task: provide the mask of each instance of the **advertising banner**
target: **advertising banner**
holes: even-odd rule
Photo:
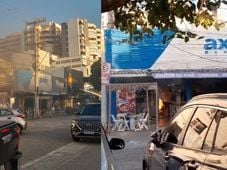
[[[117,113],[132,113],[132,114],[136,112],[136,100],[135,91],[124,89],[122,89],[117,91],[117,103],[116,101],[117,105]]]

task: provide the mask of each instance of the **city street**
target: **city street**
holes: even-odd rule
[[[94,170],[100,170],[100,141],[85,140],[78,142],[74,142],[71,137],[70,130],[70,123],[73,116],[71,115],[67,115],[65,116],[59,116],[34,120],[30,120],[28,123],[28,129],[22,133],[20,143],[20,151],[22,152],[21,165],[21,169],[23,170],[40,169],[38,170],[46,169],[44,170],[55,169],[70,169],[68,170],[78,169],[82,170],[89,169],[92,164]]]

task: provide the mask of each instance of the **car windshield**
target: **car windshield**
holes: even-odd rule
[[[17,109],[13,109],[12,111],[16,114],[21,114],[23,112],[21,110]]]
[[[82,110],[80,113],[80,115],[101,115],[101,104],[88,104],[90,105],[86,105]]]

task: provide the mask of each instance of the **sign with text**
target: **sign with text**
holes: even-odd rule
[[[190,72],[180,73],[176,72],[172,73],[162,72],[164,73],[153,73],[152,76],[156,79],[160,79],[177,78],[226,78],[227,76],[227,72]]]
[[[101,66],[101,80],[102,84],[109,84],[110,78],[110,70],[111,68],[110,63],[102,63]]]

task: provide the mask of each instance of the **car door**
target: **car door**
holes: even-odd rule
[[[191,118],[191,117],[194,112],[195,108],[193,107],[185,107],[187,108],[182,108],[176,115],[171,122],[169,126],[162,131],[161,138],[161,143],[162,143],[160,147],[155,147],[154,151],[151,146],[153,145],[148,145],[147,151],[148,150],[154,152],[152,158],[147,161],[148,167],[148,169],[156,169],[161,166],[162,168],[159,169],[163,169],[164,167],[169,168],[175,169],[179,166],[179,162],[174,159],[173,155],[169,154],[172,150],[175,146],[176,147],[181,144],[182,138],[185,132],[185,128],[186,128],[188,123]]]
[[[192,169],[196,169],[205,170],[206,168],[204,169],[204,163],[208,156],[211,151],[212,147],[213,138],[215,134],[215,130],[217,126],[217,122],[213,121],[215,116],[218,110],[211,107],[201,106],[193,106],[195,107],[195,111],[188,124],[186,124],[185,130],[181,134],[180,141],[177,141],[177,144],[176,144],[171,147],[170,148],[166,154],[166,166],[169,170],[173,169],[177,169],[181,167]],[[204,142],[206,138],[210,147],[204,145]],[[176,128],[174,127],[171,133],[174,137],[175,136],[174,132]],[[207,136],[211,136],[208,139]]]
[[[219,169],[222,170],[227,169],[227,111],[220,109],[215,116],[215,117],[212,123],[217,125],[215,128],[215,133],[209,132],[204,143],[204,146],[206,146],[202,149],[210,149],[211,147],[211,152],[208,156],[206,160],[204,162],[204,169],[211,170]],[[209,136],[213,136],[212,137],[213,140],[209,142]],[[211,130],[209,131],[212,131],[212,128],[210,128]]]
[[[175,160],[180,160],[181,162],[181,166],[190,169],[195,169],[206,170],[213,167],[210,167],[208,162],[206,162],[212,150],[213,143],[217,129],[218,122],[216,121],[216,117],[219,109],[207,106],[198,106],[192,118],[189,123],[182,141],[182,147],[174,147],[172,151],[171,150],[170,155],[174,157]]]

